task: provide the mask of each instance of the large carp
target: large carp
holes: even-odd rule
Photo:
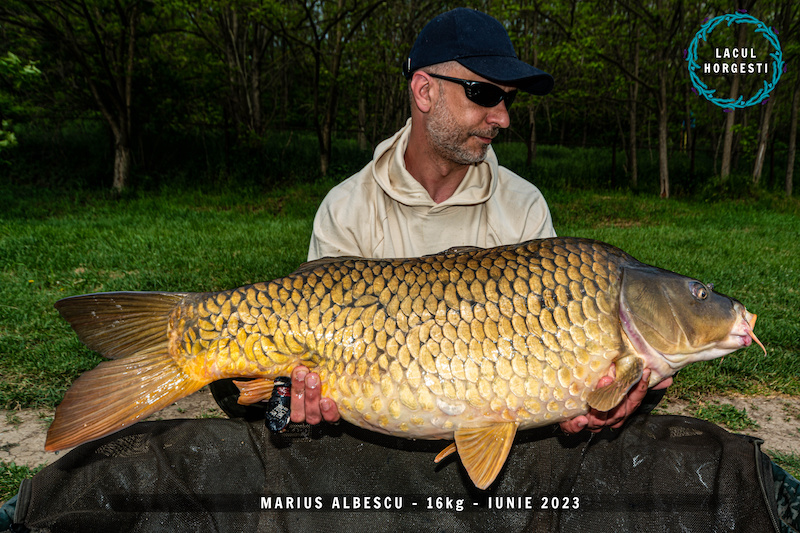
[[[306,264],[287,277],[216,293],[100,293],[61,299],[55,305],[86,345],[111,359],[79,377],[67,392],[47,435],[46,450],[60,450],[116,431],[219,379],[234,377],[259,378],[241,384],[240,403],[252,403],[269,397],[272,380],[303,364],[320,373],[323,395],[333,398],[344,420],[371,430],[409,438],[456,440],[440,456],[456,450],[473,482],[482,489],[489,486],[502,468],[517,430],[549,424],[587,413],[590,406],[604,412],[614,407],[640,379],[644,368],[651,368],[651,387],[691,362],[719,357],[752,343],[755,318],[740,302],[713,291],[711,285],[642,263],[612,245],[580,238],[553,238],[488,249],[455,249],[422,258],[386,260],[354,258],[326,259]],[[615,382],[598,390],[597,383],[614,366]]]

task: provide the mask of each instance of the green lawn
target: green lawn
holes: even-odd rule
[[[152,193],[115,198],[97,193],[62,193],[0,188],[0,408],[55,406],[72,380],[101,361],[98,355],[83,347],[52,305],[64,296],[93,292],[123,290],[203,291],[228,288],[285,275],[305,259],[314,210],[331,184],[303,185],[269,193],[252,190],[208,193]],[[670,391],[676,398],[715,392],[800,394],[800,239],[800,210],[797,202],[770,200],[708,203],[609,193],[547,192],[558,234],[597,238],[615,244],[645,262],[715,283],[715,289],[737,298],[759,317],[756,331],[769,352],[766,358],[756,345],[717,361],[692,365],[681,373]]]

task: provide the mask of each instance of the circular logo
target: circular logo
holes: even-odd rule
[[[696,92],[718,106],[729,109],[746,107],[755,105],[767,99],[779,80],[784,68],[780,44],[774,32],[763,23],[749,14],[737,13],[715,17],[705,22],[692,41],[689,46],[686,59],[691,80]],[[729,27],[732,23],[743,24],[752,24],[756,26],[755,33],[761,33],[774,49],[774,53],[768,54],[773,58],[772,69],[772,80],[770,84],[764,79],[764,85],[758,92],[747,100],[742,95],[735,98],[718,98],[714,96],[716,89],[712,89],[700,79],[697,71],[701,69],[698,62],[697,50],[700,39],[707,42],[707,37],[721,22],[726,22]]]

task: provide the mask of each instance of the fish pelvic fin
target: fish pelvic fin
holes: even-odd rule
[[[448,456],[457,451],[455,443],[451,443],[437,455],[434,459],[434,463],[438,463]]]
[[[606,412],[617,406],[623,399],[629,390],[641,379],[644,368],[643,360],[638,355],[628,355],[615,361],[616,369],[616,378],[611,384],[593,391],[588,395],[587,400],[589,406],[599,411]]]
[[[506,422],[486,427],[461,429],[455,432],[455,445],[461,460],[470,478],[479,489],[485,490],[493,483],[506,461],[518,427],[518,423]],[[452,450],[448,447],[442,453],[450,454]]]
[[[60,450],[108,435],[142,419],[203,387],[207,383],[193,379],[186,375],[167,353],[140,353],[125,358],[103,362],[94,369],[83,374],[75,381],[56,410],[55,418],[48,431],[45,446],[46,451]]]
[[[241,405],[251,405],[263,400],[267,400],[271,397],[274,387],[274,379],[270,378],[256,378],[256,379],[245,381],[234,380],[233,382],[240,392],[237,403]]]

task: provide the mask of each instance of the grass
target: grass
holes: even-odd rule
[[[20,483],[25,479],[33,477],[36,473],[44,467],[44,464],[35,468],[31,468],[26,466],[19,466],[14,463],[8,463],[0,461],[0,503],[4,502],[10,498],[18,492]]]
[[[796,479],[800,479],[800,455],[793,453],[784,453],[771,451],[767,450],[766,452],[776,464]]]
[[[287,274],[305,259],[314,211],[333,182],[272,190],[161,191],[116,197],[102,193],[0,187],[0,408],[56,406],[70,382],[102,360],[83,346],[53,308],[55,300],[70,295],[114,290],[203,291],[230,288]],[[755,345],[720,360],[691,365],[681,372],[669,394],[689,399],[697,395],[730,392],[749,394],[800,394],[800,320],[797,316],[800,300],[800,203],[768,197],[746,201],[710,202],[661,199],[643,194],[546,191],[559,234],[597,238],[621,247],[642,261],[714,283],[716,290],[734,296],[759,316],[756,331],[769,352],[766,358]]]
[[[738,409],[730,404],[711,404],[697,409],[694,413],[696,417],[719,425],[723,425],[734,431],[740,431],[750,429],[756,429],[759,427],[757,423],[747,415],[746,409]]]
[[[110,197],[77,194],[60,196],[20,191],[0,190],[0,381],[0,407],[51,407],[58,403],[67,387],[80,373],[95,366],[101,357],[83,347],[52,306],[61,297],[82,293],[123,290],[200,291],[228,288],[285,275],[305,259],[313,211],[328,188],[299,187],[288,191],[259,195],[254,202],[247,192],[241,196],[186,194],[174,196],[167,193],[118,199]]]

